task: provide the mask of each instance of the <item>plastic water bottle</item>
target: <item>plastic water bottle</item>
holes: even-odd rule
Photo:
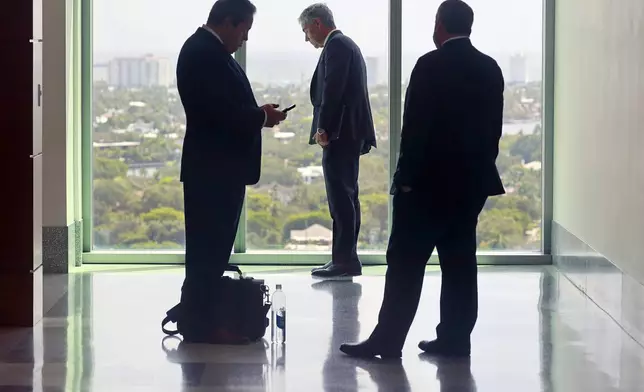
[[[276,290],[272,295],[271,322],[271,332],[272,342],[278,344],[282,344],[286,342],[286,298],[285,294],[282,290],[282,285],[277,283]]]

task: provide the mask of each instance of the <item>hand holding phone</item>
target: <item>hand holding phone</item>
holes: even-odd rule
[[[276,104],[266,104],[261,107],[265,114],[265,120],[264,127],[271,128],[278,124],[286,118],[286,113],[277,109],[280,106]]]
[[[294,104],[289,107],[288,107],[281,111],[284,113],[287,113],[296,107],[296,105]]]

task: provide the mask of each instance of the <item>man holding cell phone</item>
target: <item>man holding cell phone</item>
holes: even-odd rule
[[[177,87],[186,114],[187,124],[181,163],[181,177],[184,193],[186,247],[185,276],[181,299],[181,318],[178,324],[185,341],[194,343],[231,344],[245,342],[245,338],[227,327],[218,316],[220,312],[220,280],[228,263],[242,209],[246,185],[256,184],[260,178],[262,129],[275,126],[286,118],[286,114],[274,104],[258,106],[245,72],[231,55],[247,41],[256,9],[249,0],[217,0],[213,6],[206,23],[187,39],[180,52],[177,67]]]
[[[361,275],[362,269],[357,253],[357,245],[361,221],[358,183],[359,163],[360,156],[369,152],[372,147],[377,147],[367,84],[367,73],[365,61],[357,44],[336,28],[332,11],[324,4],[312,4],[301,13],[299,21],[305,36],[305,41],[323,50],[312,78],[310,95],[314,111],[309,144],[319,144],[323,149],[322,163],[330,212],[333,223],[332,259],[326,264],[312,271],[313,276],[324,278]]]

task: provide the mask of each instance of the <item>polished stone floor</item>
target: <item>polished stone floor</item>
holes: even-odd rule
[[[179,345],[176,339],[164,339],[159,324],[165,310],[176,302],[182,278],[180,269],[86,272],[47,278],[46,303],[50,308],[44,321],[32,330],[0,330],[0,391],[264,391],[327,392],[360,391],[526,392],[539,391],[583,392],[644,391],[644,349],[628,336],[615,322],[551,267],[486,267],[480,271],[480,318],[473,337],[473,353],[470,361],[436,361],[418,355],[417,341],[433,337],[433,329],[438,319],[439,274],[428,270],[421,306],[404,351],[402,363],[357,360],[344,357],[337,350],[339,343],[367,337],[376,321],[384,281],[381,269],[351,281],[314,281],[303,271],[256,271],[250,275],[263,276],[271,286],[281,282],[286,290],[288,309],[288,336],[284,351],[265,342],[245,347]]]

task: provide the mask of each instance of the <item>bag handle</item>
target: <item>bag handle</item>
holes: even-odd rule
[[[178,329],[172,330],[166,328],[166,325],[173,322],[177,321],[173,319],[169,316],[168,316],[163,319],[163,320],[161,324],[162,330],[166,335],[173,336],[177,335],[179,333]]]
[[[237,273],[240,278],[241,276],[242,278],[243,274],[241,270],[238,266],[234,265],[227,265],[225,269],[225,271]]]
[[[161,325],[162,330],[166,335],[173,336],[179,334],[178,325],[175,330],[171,330],[166,328],[167,324],[172,323],[177,323],[181,315],[181,304],[178,304],[166,312],[166,317],[162,320]]]

